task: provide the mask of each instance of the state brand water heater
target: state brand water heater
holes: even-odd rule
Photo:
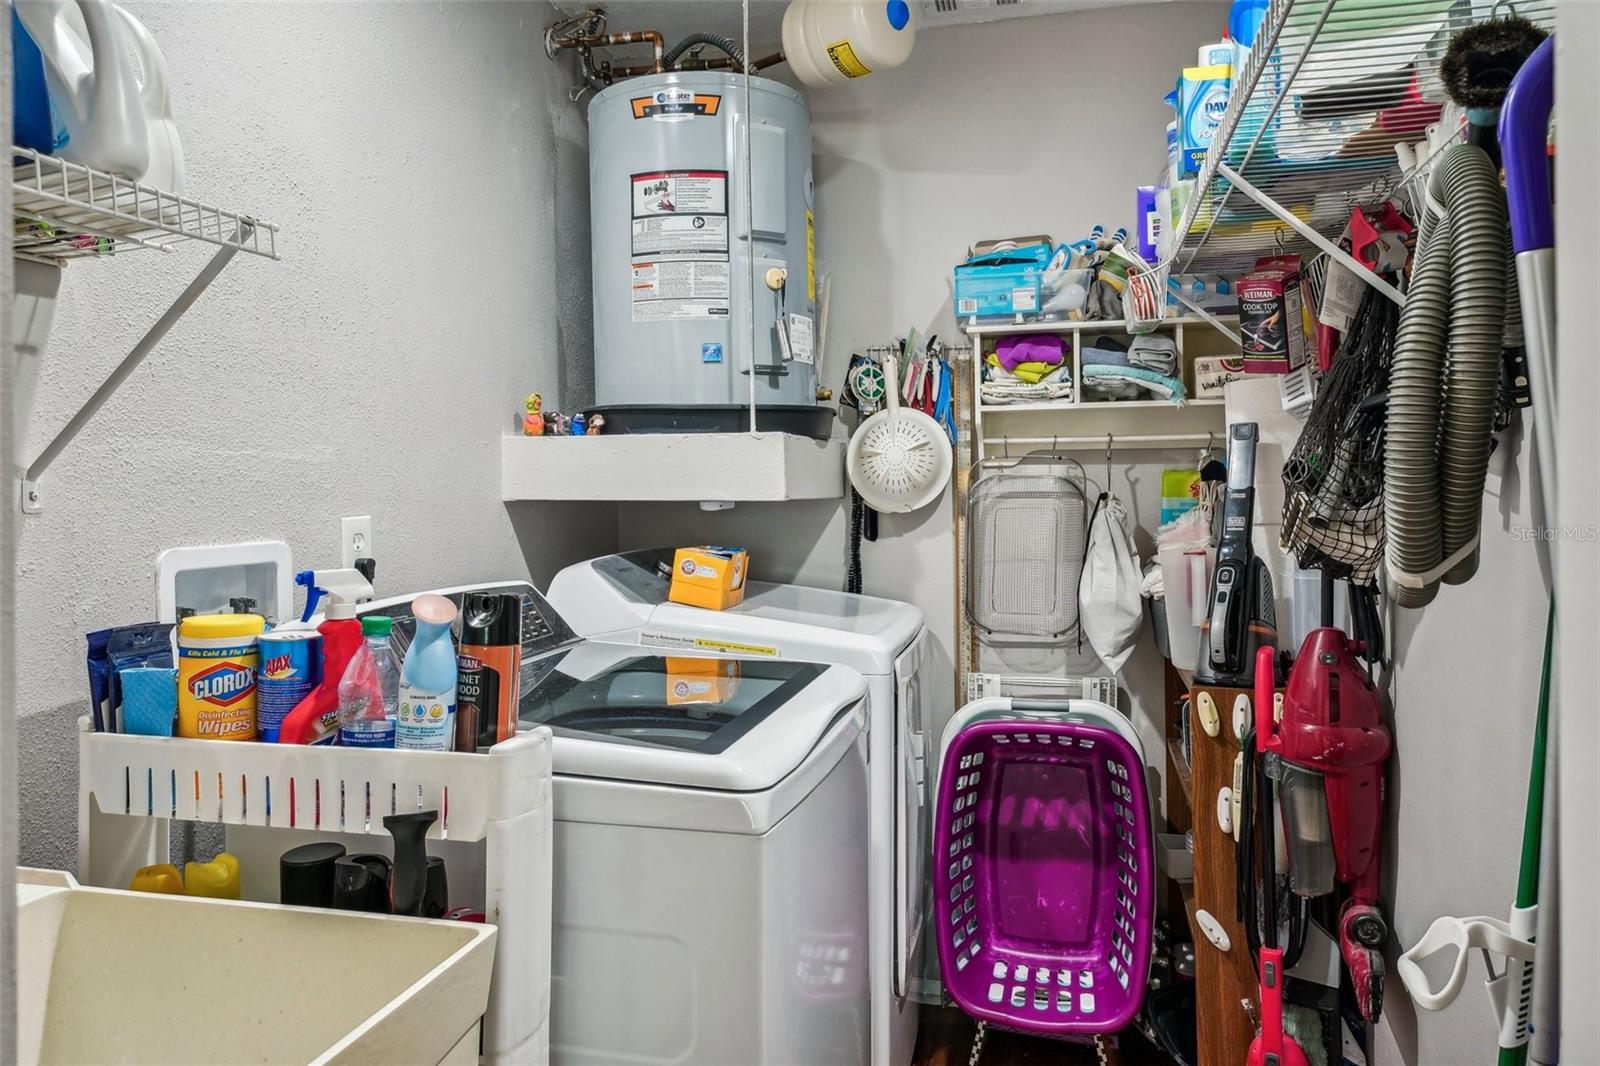
[[[759,428],[827,437],[833,411],[817,406],[817,295],[809,112],[797,91],[767,79],[751,77],[747,112],[743,77],[728,73],[672,71],[617,82],[596,95],[588,107],[596,407],[608,417],[608,432],[743,430],[749,427],[750,379],[754,376]],[[749,177],[753,216],[746,215],[744,133],[750,131]]]

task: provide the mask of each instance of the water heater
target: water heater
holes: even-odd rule
[[[743,77],[729,73],[674,71],[617,82],[594,96],[588,108],[596,407],[608,416],[608,432],[747,429],[752,375],[760,428],[827,436],[833,412],[817,406],[817,295],[809,111],[798,92],[768,79],[750,77],[748,107]],[[745,131],[749,132],[749,167],[745,159]],[[753,210],[746,211],[746,181]]]

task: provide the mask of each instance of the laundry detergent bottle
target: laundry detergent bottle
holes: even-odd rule
[[[415,635],[406,653],[401,671],[395,738],[396,748],[431,751],[449,751],[452,747],[457,696],[458,660],[450,628],[458,611],[448,598],[435,594],[424,594],[413,600],[411,606],[416,625]]]
[[[285,718],[280,726],[279,742],[293,744],[331,743],[336,739],[339,727],[339,689],[353,656],[365,646],[361,622],[356,616],[357,603],[373,598],[373,587],[361,572],[352,568],[302,572],[296,575],[296,583],[310,588],[302,621],[311,619],[320,598],[325,596],[328,601],[324,620],[320,625],[322,657],[320,682]]]

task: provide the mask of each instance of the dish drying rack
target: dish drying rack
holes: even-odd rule
[[[428,830],[428,851],[446,860],[452,905],[478,905],[499,930],[481,1057],[483,1064],[548,1062],[552,904],[552,740],[549,728],[534,729],[496,745],[486,753],[426,752],[161,738],[94,732],[87,716],[79,721],[79,880],[87,885],[125,889],[141,866],[170,861],[170,830],[175,821],[219,823],[226,829],[226,849],[240,858],[242,898],[271,903],[279,902],[278,856],[312,840],[335,840],[354,852],[388,851],[384,815],[420,809],[438,810],[441,818]]]
[[[1434,160],[1464,135],[1451,105],[1444,108],[1442,126],[1437,101],[1445,98],[1437,76],[1437,64],[1452,33],[1483,19],[1488,4],[1464,0],[1272,0],[1247,62],[1236,74],[1228,108],[1194,184],[1194,192],[1164,251],[1173,273],[1242,273],[1267,249],[1309,255],[1318,250],[1362,275],[1370,285],[1400,305],[1405,294],[1370,272],[1337,243],[1353,207],[1404,192],[1418,203]],[[1516,13],[1549,30],[1554,28],[1555,0],[1528,0],[1515,4]]]
[[[185,242],[198,242],[218,249],[204,267],[69,421],[27,466],[19,488],[23,513],[39,513],[43,505],[39,482],[47,469],[240,251],[272,260],[279,259],[277,225],[238,211],[227,210],[16,145],[12,146],[13,252],[17,258],[59,268],[79,259],[114,258],[137,249],[170,252]]]

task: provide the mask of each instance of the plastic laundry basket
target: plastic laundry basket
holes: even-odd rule
[[[944,735],[934,842],[936,937],[944,984],[957,1004],[973,1017],[1040,1034],[1092,1034],[1118,1031],[1131,1021],[1142,1004],[1151,953],[1155,904],[1153,838],[1142,756],[1136,734],[1116,709],[1095,701],[988,698],[971,703],[953,718]]]

